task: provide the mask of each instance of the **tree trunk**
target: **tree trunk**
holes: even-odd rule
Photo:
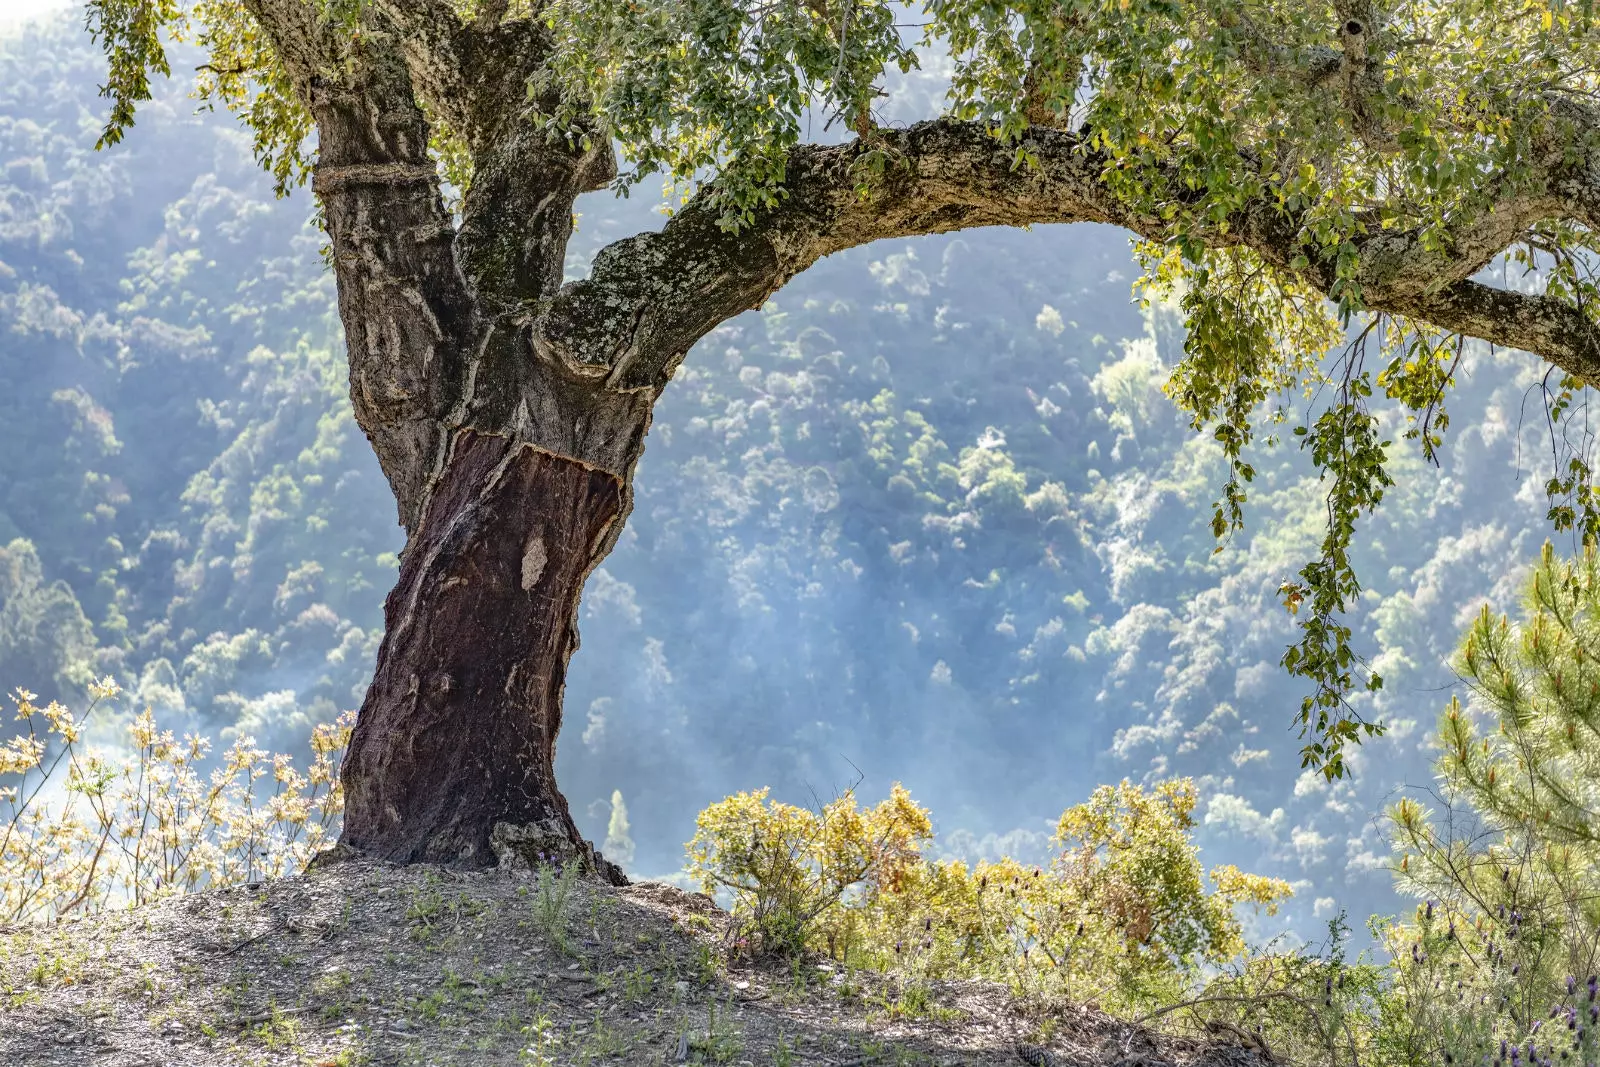
[[[384,637],[341,773],[346,797],[342,846],[387,861],[491,866],[505,850],[576,856],[602,877],[623,878],[582,840],[556,783],[553,764],[568,659],[577,646],[576,615],[583,582],[613,542],[629,504],[628,485],[657,390],[617,392],[580,359],[576,367],[534,351],[526,318],[559,283],[573,200],[615,173],[608,140],[588,149],[549,146],[519,125],[530,76],[547,47],[532,22],[491,31],[463,44],[477,66],[435,86],[461,130],[471,136],[478,173],[459,227],[444,207],[413,74],[397,44],[410,38],[374,15],[381,32],[356,42],[308,15],[304,6],[255,0],[252,8],[278,28],[277,48],[297,64],[301,92],[318,128],[315,182],[332,248],[349,359],[352,408],[385,471],[408,536],[396,587],[386,600]]]
[[[554,778],[553,760],[568,659],[577,646],[576,614],[583,582],[612,540],[608,535],[623,513],[624,485],[617,476],[503,437],[464,430],[455,437],[450,457],[407,549],[397,585],[386,602],[386,632],[345,764],[346,808],[343,842],[370,856],[401,862],[438,862],[484,867],[496,863],[495,829],[554,852],[578,851],[606,877],[621,875],[583,844]]]
[[[527,124],[528,95],[554,44],[538,20],[461,23],[441,5],[418,26],[396,27],[388,19],[416,8],[368,9],[375,33],[352,38],[296,0],[245,0],[270,27],[318,129],[315,183],[331,244],[348,351],[353,412],[379,458],[408,536],[396,587],[385,602],[385,635],[343,766],[345,847],[388,861],[491,866],[509,853],[575,855],[603,878],[623,876],[582,840],[554,778],[554,758],[568,660],[577,647],[576,615],[583,582],[613,544],[631,505],[631,481],[656,399],[690,344],[721,318],[750,304],[752,294],[725,291],[683,303],[700,311],[691,330],[665,290],[618,303],[592,285],[562,285],[564,254],[578,194],[604,186],[616,172],[609,138],[550,139]],[[474,173],[456,220],[443,206],[419,85],[470,148]],[[640,277],[656,278],[660,265],[647,242],[618,245],[605,259]],[[558,297],[578,291],[601,301],[551,316]],[[552,114],[560,99],[538,104]]]

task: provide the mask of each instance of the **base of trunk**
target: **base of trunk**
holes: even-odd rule
[[[362,705],[342,773],[346,796],[342,844],[377,859],[487,867],[514,853],[536,862],[539,853],[580,858],[605,878],[620,879],[622,874],[582,840],[555,781],[553,762],[567,662],[577,645],[576,614],[581,588],[623,506],[623,485],[614,475],[498,437],[463,430],[404,557],[397,584],[385,604],[386,630],[371,686]]]

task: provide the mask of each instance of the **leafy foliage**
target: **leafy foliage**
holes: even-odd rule
[[[1600,833],[1592,795],[1600,750],[1594,725],[1600,710],[1600,678],[1595,667],[1600,636],[1600,562],[1593,547],[1564,560],[1547,544],[1527,583],[1523,616],[1517,623],[1481,610],[1463,640],[1456,666],[1473,689],[1473,708],[1453,700],[1439,721],[1440,774],[1451,807],[1437,817],[1413,800],[1404,800],[1393,810],[1405,886],[1440,901],[1440,919],[1460,932],[1459,944],[1443,944],[1501,986],[1494,995],[1514,1041],[1530,1030],[1542,1012],[1573,989],[1562,988],[1567,976],[1600,972],[1593,932],[1600,927]],[[1424,942],[1439,931],[1422,927],[1414,935]]]
[[[111,101],[109,115],[96,147],[118,144],[134,122],[136,106],[153,99],[149,75],[171,76],[168,47],[192,42],[203,49],[209,60],[197,69],[196,94],[204,106],[220,103],[240,116],[253,133],[255,159],[274,177],[276,193],[281,196],[309,179],[312,159],[307,147],[313,122],[277,58],[267,34],[237,0],[200,0],[192,5],[173,0],[91,0],[86,4],[88,33],[103,47],[110,71],[100,94]]]
[[[561,0],[546,7],[546,23],[559,35],[552,74],[576,90],[565,95],[568,111],[548,117],[557,130],[570,126],[592,106],[598,109],[636,168],[629,182],[661,170],[687,181],[723,174],[712,192],[728,225],[753,222],[757,211],[780,201],[788,150],[801,141],[806,109],[814,103],[859,133],[871,130],[870,112],[883,71],[892,65],[904,73],[916,65],[915,53],[902,38],[896,19],[904,5],[886,0],[689,0],[640,6],[601,0]]]
[[[706,892],[731,892],[735,916],[743,923],[750,951],[760,954],[793,953],[814,943],[824,930],[835,930],[857,891],[878,895],[905,876],[906,869],[918,860],[920,847],[932,837],[928,817],[898,785],[887,800],[865,812],[858,810],[853,793],[846,792],[816,812],[768,800],[766,790],[738,794],[708,807],[697,820],[697,833],[688,846],[689,871]]]

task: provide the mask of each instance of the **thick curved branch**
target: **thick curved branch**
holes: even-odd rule
[[[533,323],[533,344],[540,355],[619,390],[660,390],[692,344],[726,318],[761,304],[787,280],[827,254],[878,240],[986,226],[1093,221],[1116,224],[1155,241],[1171,236],[1169,222],[1131,210],[1113,194],[1103,176],[1110,163],[1066,131],[1035,130],[1026,145],[1038,165],[1026,166],[977,124],[940,119],[844,146],[803,146],[792,153],[783,202],[737,234],[719,229],[715,208],[694,201],[659,233],[636,236],[609,247],[597,257],[590,278],[564,286]],[[1551,298],[1500,291],[1468,280],[1535,222],[1560,208],[1558,196],[1520,196],[1492,203],[1462,224],[1444,250],[1430,250],[1420,234],[1380,230],[1361,241],[1358,277],[1365,307],[1429,321],[1440,327],[1535,353],[1588,381],[1600,382],[1600,333],[1584,311]],[[1249,248],[1285,271],[1304,250],[1299,219],[1262,200],[1232,220],[1225,242]],[[1334,283],[1332,264],[1313,261],[1302,274],[1325,291]]]
[[[832,252],[885,238],[945,232],[981,226],[1084,221],[1127,222],[1106,209],[1109,201],[1099,177],[1100,163],[1080,152],[1074,135],[1054,130],[1038,131],[1052,151],[1039,169],[1016,165],[1016,154],[972,123],[937,120],[842,146],[800,146],[791,155],[782,203],[761,215],[756,224],[732,234],[719,227],[719,210],[700,196],[679,212],[660,233],[643,234],[612,244],[597,256],[589,279],[565,285],[534,323],[533,342],[541,354],[621,390],[660,390],[694,341],[732,315],[759,306],[791,277]]]
[[[1506,347],[1530,351],[1584,382],[1600,384],[1600,324],[1573,304],[1545,296],[1504,290],[1468,280],[1455,283],[1438,291],[1400,300],[1383,308],[1455,332]]]

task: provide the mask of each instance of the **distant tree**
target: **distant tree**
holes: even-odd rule
[[[626,805],[620,790],[614,790],[611,799],[611,812],[608,824],[608,831],[604,846],[606,854],[620,866],[626,867],[632,864],[635,852]]]
[[[1355,525],[1389,485],[1373,390],[1396,399],[1430,457],[1445,423],[1441,404],[1465,337],[1536,352],[1563,376],[1557,418],[1573,390],[1600,378],[1600,297],[1590,270],[1600,217],[1599,29],[1591,0],[935,0],[923,6],[856,0],[88,0],[88,25],[108,55],[106,144],[125,134],[154,74],[168,74],[167,34],[207,49],[198,91],[239,111],[282,189],[310,178],[328,235],[347,341],[353,408],[388,477],[408,539],[378,661],[345,765],[347,845],[392,859],[489,864],[495,825],[530,826],[576,845],[579,837],[553,776],[553,754],[581,587],[621,533],[654,404],[693,343],[826,255],[871,241],[977,227],[1099,221],[1137,234],[1150,285],[1181,292],[1190,334],[1168,391],[1223,446],[1231,471],[1213,521],[1219,537],[1240,525],[1252,470],[1244,457],[1261,409],[1311,388],[1327,399],[1298,431],[1329,486],[1322,552],[1282,592],[1303,627],[1284,664],[1314,683],[1299,713],[1308,764],[1339,775],[1342,747],[1367,730],[1346,695],[1380,680],[1365,673],[1341,618],[1360,588],[1348,554]],[[655,172],[680,180],[688,199],[661,231],[624,238],[598,253],[585,279],[564,283],[563,260],[578,195]],[[891,72],[916,66],[912,14],[928,47],[952,58],[945,111],[905,128],[885,128],[873,115]],[[1556,522],[1600,528],[1582,456],[1552,481]],[[1480,277],[1501,256],[1534,269],[1502,288]],[[803,143],[810,114],[843,131],[844,144]],[[1361,339],[1328,360],[1354,326]]]
[[[0,677],[18,678],[44,667],[50,699],[75,697],[89,683],[96,650],[94,630],[66,582],[47,583],[36,548],[29,540],[17,539],[0,546]]]

